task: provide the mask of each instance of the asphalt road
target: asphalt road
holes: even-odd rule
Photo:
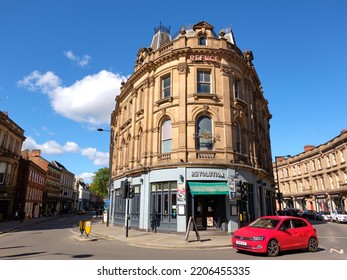
[[[121,241],[99,238],[94,241],[79,241],[74,238],[80,217],[78,216],[64,216],[60,218],[27,226],[20,230],[0,235],[0,260],[270,260],[267,257],[245,253],[239,253],[230,248],[202,249],[197,250],[141,248],[127,245]],[[317,230],[320,242],[319,250],[315,253],[310,253],[303,251],[286,252],[275,258],[277,260],[347,260],[347,224],[326,223],[316,222],[312,221]]]

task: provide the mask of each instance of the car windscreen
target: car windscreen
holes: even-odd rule
[[[280,221],[277,219],[261,219],[263,218],[256,220],[249,225],[249,227],[258,228],[263,228],[272,229],[276,228],[278,224]]]

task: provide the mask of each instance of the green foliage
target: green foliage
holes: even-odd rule
[[[98,196],[103,197],[107,196],[108,194],[108,185],[110,177],[110,173],[109,168],[105,167],[100,169],[96,172],[90,187],[91,192]]]

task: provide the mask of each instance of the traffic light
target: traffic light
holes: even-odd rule
[[[236,184],[236,193],[241,194],[243,191],[243,185],[242,181],[237,181]]]
[[[128,198],[133,198],[135,194],[135,190],[134,186],[130,185],[130,183],[129,181],[128,188]]]
[[[247,183],[241,181],[241,180],[236,182],[236,186],[235,191],[236,189],[236,195],[238,199],[247,200]]]
[[[241,199],[243,200],[247,200],[248,192],[247,183],[243,183],[241,195]]]
[[[120,194],[122,198],[127,198],[128,196],[128,183],[129,183],[126,179],[125,181],[121,181],[121,187],[120,192],[121,192]]]

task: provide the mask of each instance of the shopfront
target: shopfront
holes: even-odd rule
[[[254,175],[248,172],[231,169],[196,168],[173,168],[152,171],[137,177],[127,178],[135,188],[135,196],[130,199],[123,198],[120,190],[121,180],[115,181],[112,188],[110,224],[125,225],[127,204],[129,202],[129,226],[150,231],[154,230],[170,232],[185,232],[190,218],[194,218],[199,230],[212,230],[233,231],[241,226],[250,222],[263,213],[271,213],[273,196],[269,189],[264,188],[269,184],[261,184],[259,190],[255,188],[257,179]],[[231,185],[236,179],[244,184],[244,192],[242,196],[237,198],[231,196]]]

